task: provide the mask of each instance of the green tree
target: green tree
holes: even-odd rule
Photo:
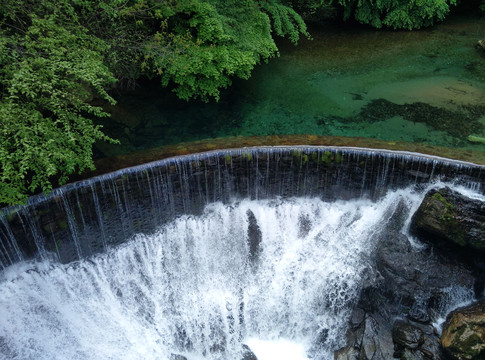
[[[26,14],[22,11],[3,12],[0,24],[0,82],[1,86],[0,109],[0,203],[13,204],[23,201],[28,195],[39,190],[48,192],[52,187],[52,182],[55,178],[59,184],[65,183],[69,174],[89,168],[93,168],[92,145],[97,140],[113,141],[102,133],[99,126],[93,125],[91,117],[102,117],[108,115],[99,108],[88,103],[94,94],[115,103],[105,90],[114,80],[108,68],[104,65],[102,53],[107,49],[103,42],[89,36],[81,26],[72,27],[75,18],[53,12],[40,17],[34,13]]]
[[[54,185],[66,183],[69,175],[93,167],[92,145],[97,140],[114,141],[102,133],[101,127],[93,124],[93,119],[108,116],[101,107],[93,105],[93,97],[114,104],[114,100],[108,93],[115,80],[125,83],[135,82],[140,76],[159,77],[163,85],[172,87],[178,96],[184,99],[199,97],[205,100],[212,98],[218,99],[221,89],[229,86],[233,77],[248,78],[255,65],[279,54],[273,36],[287,36],[296,44],[301,34],[308,36],[304,22],[294,10],[277,0],[99,0],[74,0],[67,2],[51,0],[1,0],[0,9],[0,143],[0,204],[13,204],[23,201],[30,194],[40,191],[48,192]]]
[[[220,90],[230,85],[232,77],[237,77],[247,79],[255,65],[279,54],[273,36],[286,36],[296,44],[301,34],[308,36],[306,26],[301,17],[291,8],[275,0],[183,0],[159,2],[154,0],[126,2],[127,6],[119,7],[119,1],[107,0],[96,5],[89,1],[75,0],[93,33],[107,42],[112,50],[108,56],[110,67],[118,78],[123,78],[129,82],[142,75],[150,77],[159,77],[164,86],[170,86],[179,97],[186,100],[197,97],[206,100],[219,98]],[[96,22],[105,24],[102,28],[94,26],[91,13],[97,14]]]
[[[450,10],[450,6],[456,5],[456,0],[379,0],[375,1],[371,0],[335,0],[335,3],[344,7],[344,19],[353,17],[358,21],[364,24],[368,24],[379,29],[384,26],[396,29],[417,29],[432,25],[437,21],[443,20],[448,14]]]

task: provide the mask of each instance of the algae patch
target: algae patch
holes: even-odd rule
[[[481,137],[473,135],[469,135],[467,138],[468,141],[474,143],[480,143],[485,145],[485,137]]]

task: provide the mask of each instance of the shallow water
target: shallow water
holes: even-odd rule
[[[107,156],[171,144],[209,138],[236,136],[298,134],[362,137],[391,141],[404,141],[475,150],[485,151],[485,144],[467,141],[469,135],[485,137],[485,52],[474,47],[476,41],[485,35],[485,22],[480,19],[460,17],[451,19],[432,28],[418,31],[394,31],[331,25],[311,29],[313,40],[303,40],[296,46],[280,41],[281,56],[257,67],[248,81],[235,80],[233,86],[224,92],[219,103],[186,102],[178,100],[166,90],[153,83],[146,84],[132,92],[121,94],[112,119],[105,127],[107,132],[123,141],[121,148],[103,144],[97,147],[98,157]]]

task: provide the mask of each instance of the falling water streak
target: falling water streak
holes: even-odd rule
[[[40,355],[35,349],[24,344],[16,349],[21,355],[57,358],[82,356],[88,358],[91,350],[82,339],[90,331],[99,334],[102,326],[115,327],[120,325],[121,339],[110,339],[118,344],[124,337],[129,338],[122,323],[136,321],[136,328],[144,329],[141,333],[153,337],[156,332],[166,342],[165,346],[177,348],[177,339],[167,339],[162,336],[173,337],[173,330],[183,327],[183,331],[189,338],[188,349],[181,349],[203,354],[218,346],[218,339],[228,342],[224,346],[234,346],[229,351],[238,352],[239,337],[236,333],[253,333],[266,332],[267,326],[271,326],[269,314],[260,314],[260,305],[251,305],[250,295],[245,294],[247,325],[243,328],[228,320],[238,318],[239,300],[238,289],[256,280],[240,276],[248,273],[246,260],[248,251],[245,241],[233,242],[234,234],[244,234],[246,208],[251,208],[248,204],[238,205],[222,208],[216,204],[206,211],[207,219],[200,224],[196,219],[187,217],[167,227],[153,238],[140,238],[134,243],[128,244],[114,253],[72,266],[54,266],[54,270],[40,273],[36,271],[19,276],[30,278],[27,287],[39,292],[26,294],[27,302],[17,301],[8,296],[4,298],[2,319],[8,320],[14,313],[16,318],[22,314],[38,320],[39,328],[26,330],[25,338],[39,345]],[[155,329],[153,324],[156,313],[140,304],[154,303],[160,299],[153,299],[153,294],[164,294],[164,289],[150,289],[149,283],[153,284],[160,282],[178,290],[171,296],[175,307],[171,310],[159,302],[156,306],[164,313],[179,309],[196,313],[182,314],[174,319],[159,318],[156,324],[161,326],[165,322],[175,321],[170,329]],[[81,350],[61,351],[61,343],[40,345],[46,339],[40,339],[34,334],[53,335],[52,320],[59,326],[66,326],[64,341],[72,343]],[[289,209],[278,214],[278,209],[267,205],[262,209],[252,204],[254,212],[264,217],[276,210],[273,216],[282,217],[276,224],[298,223],[296,218],[290,219],[294,211]],[[160,251],[165,262],[164,273],[157,273],[158,279],[154,279],[152,265]],[[271,273],[278,262],[269,253],[265,259]],[[119,311],[131,313],[126,320],[108,321],[111,315],[120,317]],[[266,237],[271,237],[283,230],[278,227],[262,231]],[[19,278],[15,284],[5,284],[7,291],[18,291],[21,282]],[[9,339],[8,322],[2,323],[1,336]],[[114,281],[118,289],[129,294],[110,293]],[[97,324],[90,316],[95,313],[102,319],[102,324]],[[91,274],[103,273],[103,279],[85,275],[85,269]],[[123,348],[123,352],[133,351],[133,358],[138,354],[138,349]],[[230,329],[236,334],[234,338],[224,340]],[[259,217],[259,222],[263,228],[270,225]],[[151,247],[152,257],[146,256],[146,247]],[[227,266],[231,266],[229,279],[223,276],[229,270]],[[268,290],[263,286],[258,292],[262,291],[260,298]],[[84,322],[96,328],[92,329],[80,325]],[[272,329],[280,332],[288,327],[284,326]],[[280,295],[277,287],[272,301]],[[100,311],[103,306],[108,306],[108,313]],[[308,323],[308,319],[302,319],[299,326]],[[295,334],[288,332],[287,336],[300,335],[297,329]],[[250,320],[262,316],[265,321]],[[217,229],[221,232],[218,237],[213,234]],[[177,243],[172,240],[181,238],[182,242]],[[210,258],[214,250],[218,256]],[[196,341],[200,333],[205,337]],[[126,265],[118,269],[117,263]],[[13,307],[23,304],[17,311]],[[282,296],[283,306],[287,295]],[[235,252],[235,257],[226,257]],[[217,328],[222,320],[222,329]],[[55,337],[60,340],[56,329]],[[96,349],[95,353],[100,355],[100,350]],[[209,295],[204,301],[204,293]],[[125,310],[116,310],[119,306]],[[167,275],[172,278],[164,280]]]
[[[105,231],[101,208],[99,200],[95,189],[94,186],[91,186],[92,194],[94,202],[95,210],[97,215],[99,227],[99,230],[102,241],[103,247],[106,252],[107,248],[107,244]],[[114,197],[118,200],[117,203],[119,203],[119,198]]]
[[[8,259],[9,263],[15,263],[19,261],[23,261],[24,259],[22,253],[19,248],[16,240],[8,224],[7,218],[8,214],[4,216],[0,216],[0,220],[3,226],[2,233],[2,238],[6,239],[6,242],[2,242],[2,246],[3,250],[2,255],[6,254],[7,259],[2,260],[6,263],[8,263],[4,260]],[[14,259],[13,257],[9,254],[13,254]]]
[[[83,256],[80,244],[77,227],[72,212],[71,207],[69,206],[67,198],[63,197],[62,196],[62,200],[64,207],[65,211],[67,215],[67,220],[70,231],[70,233],[78,255],[78,258],[82,258]],[[40,237],[34,234],[34,238],[37,239]]]

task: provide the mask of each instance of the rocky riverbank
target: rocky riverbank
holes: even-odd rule
[[[411,232],[427,246],[424,250],[413,245],[412,239],[396,230],[386,233],[380,240],[377,248],[375,272],[368,274],[368,280],[351,318],[346,336],[346,346],[335,353],[336,360],[386,359],[485,359],[485,304],[482,299],[484,286],[483,275],[483,252],[485,241],[485,202],[469,198],[448,188],[429,191],[411,220]],[[451,297],[466,303],[479,298],[477,302],[451,312],[446,307]],[[403,225],[403,220],[408,209],[402,204],[397,216],[393,216],[394,228],[398,229]],[[440,337],[440,324],[436,321],[449,313],[443,326],[443,332]]]

